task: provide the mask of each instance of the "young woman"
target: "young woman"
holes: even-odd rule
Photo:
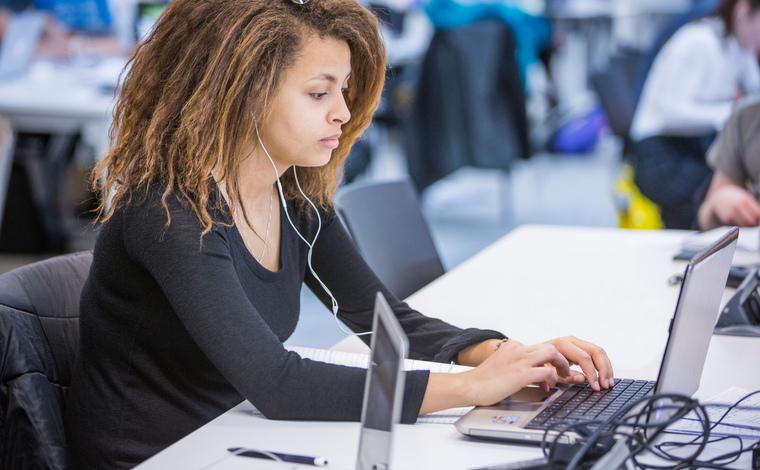
[[[355,332],[370,331],[375,292],[383,291],[409,338],[412,357],[479,366],[466,374],[408,373],[402,421],[413,422],[419,414],[455,406],[492,404],[530,383],[589,382],[597,389],[612,386],[612,367],[603,349],[570,336],[527,347],[494,331],[458,328],[418,313],[392,296],[367,267],[332,211],[330,202],[351,144],[370,123],[383,86],[385,54],[377,20],[354,0],[311,0],[304,4],[291,0],[173,0],[132,59],[115,112],[110,152],[94,172],[111,191],[109,205],[101,201],[102,223],[90,275],[82,293],[80,350],[66,410],[67,437],[74,468],[127,468],[137,464],[247,398],[269,419],[359,420],[365,371],[305,360],[282,347],[298,322],[300,290],[303,282]],[[579,363],[584,373],[569,370],[569,362]]]
[[[760,70],[757,56],[760,51],[760,0],[722,0],[709,17],[689,23],[679,29],[666,43],[656,57],[648,74],[631,127],[634,154],[635,182],[643,194],[659,205],[666,228],[685,229],[695,228],[697,210],[712,173],[705,160],[707,149],[731,113],[736,99],[740,96],[760,91]]]

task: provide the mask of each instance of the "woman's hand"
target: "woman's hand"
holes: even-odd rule
[[[571,336],[550,340],[545,343],[552,344],[568,360],[573,364],[577,364],[581,367],[583,374],[577,371],[571,371],[570,375],[563,377],[558,370],[559,381],[565,383],[581,383],[588,379],[589,385],[598,392],[601,388],[610,388],[614,386],[613,372],[611,363],[605,351],[600,347]]]
[[[501,345],[494,353],[479,366],[463,375],[469,375],[469,382],[472,388],[473,400],[472,405],[484,406],[491,405],[511,395],[527,385],[537,383],[546,391],[557,383],[561,377],[567,378],[572,375],[569,362],[557,349],[554,345],[547,343],[526,346],[512,339]]]
[[[494,404],[530,384],[539,384],[545,391],[558,382],[573,383],[582,383],[588,378],[590,385],[596,390],[612,386],[612,369],[608,356],[602,348],[573,337],[565,337],[534,345],[526,346],[514,340],[510,340],[504,343],[497,349],[493,346],[489,355],[473,370],[457,374],[431,374],[420,412],[422,414],[454,407],[467,406],[486,406]],[[571,363],[580,365],[584,373],[570,370]]]

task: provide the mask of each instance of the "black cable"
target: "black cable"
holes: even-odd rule
[[[714,426],[720,425],[723,420],[729,415],[731,411],[738,409],[749,409],[754,411],[759,409],[756,407],[738,407],[743,401],[747,400],[753,396],[760,394],[760,390],[758,390],[747,394],[735,403],[730,405],[715,403],[717,404],[709,404],[706,406],[717,407],[727,406],[727,409],[721,417],[716,421]],[[760,428],[757,427],[742,425],[737,426],[756,430],[760,430]],[[735,425],[729,424],[725,424],[728,426],[733,426]]]
[[[674,468],[672,465],[665,466],[643,463],[636,457],[645,450],[661,460],[668,462],[678,462],[683,466],[696,460],[709,442],[709,418],[706,412],[697,401],[687,397],[679,396],[662,397],[654,396],[645,401],[646,405],[636,417],[636,424],[644,430],[637,434],[641,437],[639,446],[631,451],[631,460],[640,468],[659,470]],[[692,445],[698,446],[691,455],[677,457],[656,447],[654,443],[656,438],[670,426],[691,412],[695,412],[703,425],[704,432],[692,441]],[[654,411],[652,406],[656,406],[658,410],[675,411],[665,421],[647,422]],[[664,399],[683,402],[682,406],[672,406],[662,407],[661,404]],[[642,424],[641,419],[645,420]]]
[[[619,439],[625,440],[630,454],[628,458],[636,468],[645,470],[696,469],[704,468],[723,469],[735,462],[744,454],[759,447],[760,440],[746,447],[739,436],[722,436],[711,438],[711,432],[721,425],[750,430],[760,431],[760,427],[749,425],[724,423],[733,410],[758,410],[758,407],[744,407],[739,405],[760,392],[756,391],[748,394],[733,404],[701,404],[696,400],[685,396],[672,394],[660,394],[646,397],[621,408],[606,420],[586,421],[568,425],[556,425],[545,431],[541,446],[542,450],[549,463],[549,469],[559,468],[575,470],[592,464]],[[694,415],[688,419],[700,422],[701,432],[687,442],[668,441],[655,443],[656,439],[671,426],[688,415]],[[708,445],[733,439],[738,440],[738,449],[704,460],[699,459]],[[645,451],[668,465],[657,465],[643,462],[637,457]],[[573,445],[561,445],[560,440],[567,440],[568,433],[575,433],[586,438]],[[712,423],[707,408],[722,407],[728,408]],[[676,455],[676,451],[693,448],[687,455]],[[665,415],[665,419],[658,418]]]
[[[716,442],[723,439],[736,439],[740,445],[738,450],[719,455],[709,460],[694,462],[701,466],[696,468],[722,468],[738,460],[742,454],[751,451],[757,447],[759,441],[745,448],[743,440],[738,436],[726,436],[711,442]],[[732,411],[739,410],[748,410],[755,411],[760,410],[758,407],[742,407],[740,404],[755,395],[760,394],[759,390],[746,395],[736,402],[732,404],[722,404],[718,403],[712,404],[705,404],[704,408],[714,408],[723,407],[727,408],[719,418],[711,425],[710,429],[714,430],[721,425],[756,431],[760,431],[760,427],[748,425],[736,424],[726,424],[722,422],[729,416]],[[692,444],[691,443],[681,443],[682,448]],[[678,443],[674,443],[673,446],[678,448]],[[715,463],[723,460],[727,461],[717,464]]]

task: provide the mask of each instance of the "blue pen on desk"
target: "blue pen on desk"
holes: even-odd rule
[[[269,454],[273,455],[285,462],[311,465],[321,467],[327,466],[327,460],[323,458],[279,453],[275,452],[265,452],[237,447],[227,449],[230,452],[238,456],[275,460]]]

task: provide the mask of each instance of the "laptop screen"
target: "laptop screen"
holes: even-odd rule
[[[14,14],[8,23],[0,42],[0,79],[14,78],[26,72],[27,68],[33,57],[39,38],[42,33],[45,20],[45,15],[39,12],[29,11]]]
[[[381,293],[378,293],[376,298],[370,360],[365,388],[357,468],[361,470],[387,469],[390,461],[393,425],[399,422],[402,404],[404,381],[403,362],[408,350],[408,341],[394,314]]]
[[[687,267],[675,312],[671,321],[670,332],[656,386],[656,393],[672,393],[692,396],[698,389],[713,330],[720,311],[720,305],[736,245],[739,228],[733,228],[719,240],[693,258]]]

